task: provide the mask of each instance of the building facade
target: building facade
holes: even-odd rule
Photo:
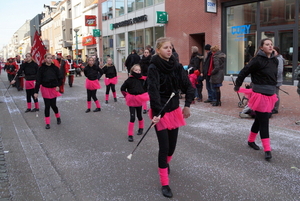
[[[164,24],[160,24],[156,23],[156,17],[157,11],[165,11],[165,2],[162,0],[145,0],[141,1],[133,0],[109,0],[101,2],[101,15],[102,39],[100,42],[102,53],[100,56],[100,61],[103,62],[108,54],[112,58],[117,69],[120,71],[124,70],[124,61],[134,48],[140,56],[143,53],[145,46],[150,45],[153,47],[157,38],[165,36],[165,29]]]

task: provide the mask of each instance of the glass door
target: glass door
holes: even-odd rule
[[[269,38],[273,40],[274,46],[275,46],[279,47],[280,51],[280,53],[283,57],[285,60],[284,64],[283,77],[283,82],[287,84],[292,84],[293,80],[292,76],[293,68],[293,52],[295,51],[293,43],[293,30],[291,29],[285,29],[287,30],[282,30],[262,31],[261,34],[261,39],[265,38]]]

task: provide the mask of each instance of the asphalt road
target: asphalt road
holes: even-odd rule
[[[158,143],[153,128],[147,135],[130,160],[126,158],[135,147],[141,137],[135,135],[133,143],[127,142],[127,124],[129,120],[129,111],[119,90],[126,76],[120,73],[120,78],[117,86],[118,102],[113,102],[112,95],[108,105],[104,103],[105,86],[101,78],[102,89],[98,90],[97,95],[100,101],[102,111],[95,113],[85,113],[86,107],[86,92],[84,86],[85,77],[76,77],[72,88],[65,84],[65,94],[57,99],[57,104],[61,114],[62,124],[58,126],[51,110],[51,129],[45,130],[43,110],[44,104],[40,97],[40,111],[37,118],[35,113],[23,113],[26,109],[25,91],[18,92],[15,88],[11,88],[7,94],[3,96],[8,85],[6,74],[2,72],[0,86],[1,91],[0,102],[1,115],[0,120],[2,142],[7,170],[11,199],[16,201],[29,200],[39,201],[44,200],[88,201],[123,200],[129,201],[152,200],[169,200],[161,195],[157,164]],[[223,200],[233,201],[238,200],[289,201],[300,200],[300,131],[278,126],[270,126],[272,152],[273,158],[270,162],[264,161],[264,154],[262,150],[256,151],[247,146],[247,136],[252,123],[239,118],[210,111],[196,105],[192,105],[192,116],[186,121],[187,125],[180,129],[177,147],[171,165],[170,186],[175,196],[170,200],[189,201],[215,201]],[[144,114],[146,129],[150,124],[149,118]],[[261,141],[257,139],[257,143],[261,148]],[[136,122],[134,131],[138,131]],[[92,110],[96,105],[92,103]]]

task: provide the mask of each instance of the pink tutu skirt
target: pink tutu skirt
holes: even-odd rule
[[[104,79],[105,85],[114,84],[115,86],[118,82],[118,78],[116,77],[112,77],[114,78],[106,78]]]
[[[25,83],[25,89],[31,89],[35,88],[35,80],[29,80],[31,81],[26,80]]]
[[[252,110],[265,113],[265,112],[270,113],[273,109],[275,104],[278,99],[276,94],[275,94],[271,96],[268,96],[258,93],[252,91],[254,90],[250,89],[240,88],[239,93],[244,93],[245,95],[248,99],[248,105]]]
[[[127,93],[125,100],[126,98],[126,105],[132,107],[137,107],[141,106],[147,101],[149,101],[149,96],[147,92],[142,94],[136,95],[134,95]]]
[[[156,127],[158,131],[168,129],[168,130],[172,130],[182,126],[186,125],[186,123],[183,116],[182,111],[182,110],[179,106],[176,110],[166,113],[165,114],[156,125]],[[153,116],[152,113],[152,109],[150,109],[149,112],[149,116],[152,120]]]
[[[101,88],[100,84],[98,79],[94,80],[85,79],[87,80],[86,81],[85,85],[86,89],[91,90],[96,90]]]
[[[42,95],[43,98],[51,99],[55,98],[59,96],[61,96],[61,94],[60,93],[56,91],[56,87],[52,88],[49,88],[43,87],[42,84],[40,88]]]

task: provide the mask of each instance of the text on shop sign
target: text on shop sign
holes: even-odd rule
[[[143,15],[143,16],[136,17],[132,19],[127,20],[113,24],[112,23],[113,28],[117,28],[125,26],[127,26],[137,23],[147,21],[147,15]]]

